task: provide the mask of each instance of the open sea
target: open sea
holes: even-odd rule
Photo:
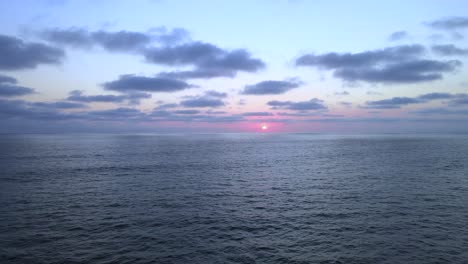
[[[351,136],[300,134],[238,134],[182,135],[0,135],[0,263],[297,263],[468,263],[468,135],[359,135]]]

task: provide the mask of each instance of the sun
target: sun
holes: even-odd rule
[[[265,131],[266,130],[268,130],[268,125],[264,124],[262,124],[261,127],[261,129]]]

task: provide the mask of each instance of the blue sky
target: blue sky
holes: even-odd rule
[[[17,1],[0,1],[0,36],[0,112],[2,133],[43,132],[257,132],[265,124],[270,132],[330,132],[334,133],[415,132],[468,132],[468,83],[466,65],[468,54],[468,17],[462,12],[468,9],[467,1],[300,1],[180,1],[157,0],[123,1],[21,0]]]

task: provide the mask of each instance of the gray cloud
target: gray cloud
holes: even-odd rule
[[[453,106],[463,106],[468,105],[468,94],[457,94],[450,102],[449,100],[449,104]]]
[[[423,115],[468,115],[468,109],[456,109],[438,108],[430,108],[426,109],[422,109],[414,111],[411,112],[413,113]]]
[[[320,55],[308,54],[299,57],[296,61],[296,66],[313,66],[328,69],[336,69],[350,67],[365,67],[369,65],[374,65],[380,63],[386,63],[406,61],[419,57],[425,53],[425,48],[421,45],[402,45],[400,46],[391,47],[380,50],[369,51],[358,53],[328,53]]]
[[[193,66],[196,68],[191,71],[186,71],[166,72],[161,75],[184,79],[195,78],[234,77],[238,71],[249,72],[256,72],[265,67],[265,63],[262,60],[251,57],[250,53],[243,49],[231,50],[233,51],[224,50],[210,43],[196,42],[192,42],[174,46],[170,46],[149,48],[144,51],[144,55],[147,61],[151,63],[169,66]]]
[[[465,49],[459,48],[452,44],[447,44],[443,45],[435,45],[431,47],[433,52],[439,55],[444,56],[463,56],[468,55],[468,49]]]
[[[14,78],[9,76],[1,75],[0,73],[0,83],[4,83],[15,84],[17,83],[17,80]]]
[[[180,102],[180,105],[186,107],[193,107],[197,108],[206,107],[220,107],[225,105],[225,103],[221,100],[216,98],[204,97],[197,97],[195,98],[187,99]]]
[[[188,115],[192,115],[199,114],[200,112],[199,110],[195,110],[189,109],[190,110],[186,109],[188,110],[176,110],[172,112],[176,114]]]
[[[70,101],[83,102],[102,102],[119,103],[128,100],[130,104],[139,104],[140,99],[144,99],[151,98],[151,94],[139,92],[134,92],[122,95],[83,95],[83,91],[75,90],[70,92],[68,97],[66,99]]]
[[[104,83],[103,85],[105,89],[110,90],[122,92],[134,92],[138,91],[147,92],[175,92],[196,86],[186,83],[185,81],[165,78],[157,77],[148,77],[132,75],[121,75],[118,80],[113,81]]]
[[[407,97],[394,97],[394,98],[375,101],[370,101],[366,102],[366,106],[363,108],[380,109],[395,109],[399,108],[403,105],[415,104],[423,102],[420,99]]]
[[[188,36],[188,32],[184,29],[179,28],[175,28],[170,31],[166,29],[154,30],[150,33],[146,33],[124,30],[111,32],[102,30],[98,31],[91,31],[81,28],[75,28],[64,29],[55,28],[45,30],[39,33],[42,38],[53,43],[70,46],[76,48],[90,48],[94,46],[99,46],[109,51],[117,51],[121,52],[136,51],[145,47],[155,41],[166,45],[178,42],[183,40]]]
[[[424,103],[435,100],[451,99],[447,102],[451,105],[463,105],[464,103],[468,104],[468,94],[461,94],[439,93],[429,93],[425,94],[415,97],[395,97],[388,99],[373,101],[368,101],[363,108],[378,109],[397,109],[403,106],[413,104],[419,104]]]
[[[276,81],[272,80],[264,81],[251,85],[246,85],[244,89],[241,93],[247,95],[265,95],[278,94],[282,94],[288,91],[301,86],[302,84],[300,81],[292,79],[294,80]]]
[[[165,27],[159,27],[152,30],[150,31],[156,33],[155,39],[159,42],[165,45],[173,45],[179,43],[184,42],[190,39],[190,34],[186,29],[182,28],[174,28],[170,30],[169,30]]]
[[[413,83],[438,80],[443,78],[443,73],[448,73],[453,72],[463,64],[457,60],[446,61],[424,60],[417,60],[389,65],[383,68],[349,68],[339,69],[335,71],[334,76],[344,80],[353,82],[356,81],[364,81],[376,83]]]
[[[214,78],[223,77],[232,78],[236,76],[236,72],[231,70],[219,69],[197,69],[193,70],[185,71],[180,71],[162,72],[157,75],[161,77],[176,79],[210,79]]]
[[[205,94],[207,96],[215,97],[220,98],[225,98],[227,97],[227,93],[220,92],[212,90],[208,91],[206,91]]]
[[[308,101],[293,102],[289,101],[270,101],[266,104],[272,107],[272,109],[279,109],[300,110],[325,110],[328,108],[322,103],[324,103],[322,100],[315,98],[312,99]]]
[[[35,93],[35,90],[31,88],[25,87],[20,86],[16,85],[17,81],[15,78],[3,75],[0,75],[0,97],[10,97],[21,96]]]
[[[31,106],[40,108],[55,109],[72,109],[83,108],[87,108],[87,105],[82,103],[70,102],[63,101],[61,102],[38,102],[30,103]]]
[[[344,92],[335,92],[334,94],[338,96],[345,96],[350,95],[350,93],[346,91],[342,91]]]
[[[388,39],[390,40],[388,41],[398,41],[409,37],[409,36],[408,32],[404,31],[397,31],[395,32],[394,32],[390,35]]]
[[[31,69],[36,67],[41,64],[58,64],[61,62],[65,55],[64,51],[60,49],[40,43],[29,42],[25,42],[17,38],[4,35],[0,35],[0,70],[12,70]]]
[[[447,17],[443,18],[433,21],[425,23],[426,25],[435,29],[448,30],[455,30],[468,28],[468,17],[461,17],[457,16],[459,17]]]
[[[423,59],[426,49],[420,45],[402,45],[373,51],[369,51],[358,53],[328,53],[320,55],[308,54],[299,57],[296,61],[296,66],[306,66],[317,67],[322,69],[333,70],[334,76],[343,80],[351,82],[360,81],[375,83],[412,83],[439,80],[443,78],[443,74],[456,71],[462,64],[459,60],[442,61]]]
[[[246,112],[241,115],[245,116],[273,116],[273,114],[269,112]]]
[[[350,102],[344,101],[340,101],[339,104],[346,107],[351,107],[353,104]]]

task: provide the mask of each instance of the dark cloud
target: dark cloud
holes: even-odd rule
[[[447,44],[445,45],[436,45],[432,46],[432,51],[437,54],[443,56],[463,56],[468,55],[468,49],[464,49],[454,46],[456,45],[451,44]]]
[[[419,99],[426,100],[426,101],[431,100],[448,99],[453,98],[455,95],[448,93],[427,93],[429,94],[425,94],[418,96]]]
[[[190,109],[186,110],[176,110],[172,112],[176,114],[188,115],[192,115],[199,114],[200,112],[199,110],[195,110]]]
[[[388,41],[397,41],[408,38],[409,36],[408,32],[404,31],[397,31],[395,32],[394,32],[390,35],[388,39],[390,40]]]
[[[35,90],[31,88],[25,87],[20,86],[16,85],[17,81],[15,78],[3,75],[0,75],[0,97],[10,97],[21,96],[35,93]]]
[[[195,98],[187,99],[180,102],[180,105],[186,107],[193,107],[197,108],[206,107],[220,107],[225,105],[225,103],[221,100],[216,98],[204,97],[197,97]]]
[[[81,28],[72,28],[64,29],[54,28],[42,31],[39,35],[46,40],[53,43],[70,46],[76,48],[90,48],[94,46],[99,46],[109,51],[116,51],[123,52],[136,51],[150,44],[154,41],[158,41],[162,43],[170,42],[170,40],[174,41],[182,35],[182,29],[173,29],[176,31],[162,32],[155,34],[123,30],[110,32],[102,30],[98,31],[91,31]]]
[[[212,90],[208,91],[206,91],[205,94],[207,96],[215,97],[220,98],[225,98],[227,97],[227,93],[220,92]]]
[[[411,83],[431,81],[442,79],[444,73],[448,73],[455,72],[462,64],[459,60],[441,61],[424,59],[425,49],[422,45],[403,45],[374,51],[369,51],[358,53],[329,53],[320,55],[308,54],[300,57],[296,61],[296,66],[310,66],[333,71],[334,76],[348,82],[364,81],[374,83]]]
[[[110,51],[123,51],[136,50],[143,47],[151,42],[151,37],[146,34],[138,32],[122,31],[114,32],[98,31],[92,33],[91,36],[94,41],[100,44],[104,48]]]
[[[146,114],[136,109],[130,108],[125,108],[121,107],[121,108],[112,109],[108,110],[104,110],[84,112],[81,117],[90,120],[98,120],[117,121],[121,120],[126,121],[148,121],[150,120]]]
[[[461,94],[439,93],[429,93],[425,94],[415,97],[395,97],[388,99],[374,101],[370,101],[366,102],[366,105],[362,108],[381,109],[396,109],[406,105],[413,104],[418,104],[425,103],[430,101],[437,100],[450,99],[449,104],[454,105],[462,105],[466,99],[466,104],[468,104],[468,94]]]
[[[245,116],[273,116],[273,114],[269,112],[246,112],[241,115]]]
[[[15,84],[17,83],[17,80],[14,78],[9,76],[1,75],[0,73],[0,83],[4,83]]]
[[[197,69],[193,70],[185,71],[180,71],[162,72],[157,75],[161,77],[176,79],[209,79],[223,77],[232,78],[236,76],[236,72],[231,70],[219,69]]]
[[[454,96],[454,97],[450,102],[449,100],[449,104],[453,106],[463,106],[468,105],[468,94],[458,94]]]
[[[87,105],[82,103],[70,102],[63,101],[61,102],[38,102],[30,103],[31,106],[40,108],[57,109],[72,109],[83,108],[87,108]]]
[[[210,43],[196,42],[192,42],[174,46],[170,46],[150,48],[144,51],[144,55],[147,61],[151,63],[169,66],[194,66],[195,70],[189,71],[166,72],[161,75],[184,79],[193,78],[234,77],[238,71],[249,72],[256,72],[265,67],[265,63],[262,60],[254,58],[246,50],[240,49],[230,51],[222,49]]]
[[[411,112],[413,113],[423,115],[468,115],[468,109],[456,109],[438,108],[430,108],[426,109],[422,109],[414,111]]]
[[[448,17],[425,23],[426,25],[435,29],[448,30],[455,30],[468,28],[468,17]]]
[[[121,92],[135,92],[139,91],[146,92],[175,92],[183,90],[189,88],[196,86],[189,84],[186,81],[158,77],[148,77],[132,75],[121,75],[118,80],[113,81],[104,83],[103,85],[107,90],[111,90]]]
[[[36,67],[41,64],[59,64],[63,59],[65,54],[63,50],[50,46],[41,43],[27,42],[17,38],[4,35],[0,35],[0,70],[12,70],[31,69]]]
[[[380,109],[395,109],[399,108],[403,105],[416,104],[423,102],[420,99],[407,97],[394,97],[394,98],[375,101],[370,101],[366,102],[366,106],[363,108]]]
[[[155,108],[159,109],[163,109],[174,108],[178,107],[178,104],[172,103],[164,103],[162,102]]]
[[[446,61],[424,60],[415,60],[396,64],[388,65],[383,68],[349,68],[339,69],[335,71],[334,76],[350,82],[359,81],[364,81],[376,83],[413,83],[439,80],[443,78],[443,73],[448,73],[456,71],[462,64],[460,61],[456,60]]]
[[[369,51],[358,53],[328,53],[320,55],[310,54],[303,55],[296,60],[296,66],[313,66],[328,69],[337,69],[351,67],[366,67],[370,65],[375,65],[379,63],[388,63],[406,61],[419,57],[425,53],[425,48],[421,45],[403,45],[399,46],[391,47],[380,50]]]
[[[326,110],[327,108],[322,100],[316,99],[318,98],[313,98],[312,100],[306,101],[295,102],[287,101],[269,101],[267,104],[273,108],[271,109],[279,109],[300,110]]]
[[[246,85],[244,89],[241,93],[247,95],[263,95],[278,94],[282,94],[288,91],[298,87],[302,85],[301,81],[295,80],[289,80],[281,81],[267,80],[269,81],[264,81],[251,85]]]
[[[83,95],[83,91],[75,90],[70,92],[68,97],[66,99],[70,101],[83,102],[100,102],[119,103],[128,100],[132,104],[139,104],[139,99],[144,99],[151,98],[151,94],[138,92],[135,92],[122,95]]]

